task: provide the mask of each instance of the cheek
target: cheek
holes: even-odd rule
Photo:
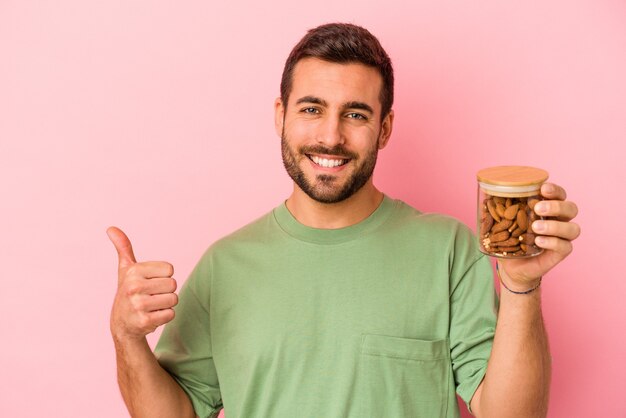
[[[361,149],[365,150],[365,149],[369,150],[373,148],[378,148],[380,137],[380,131],[375,130],[368,126],[364,126],[353,130],[351,133],[352,142]]]
[[[314,124],[308,123],[295,123],[285,123],[284,135],[288,138],[290,143],[305,143],[315,139],[314,135],[315,131]]]

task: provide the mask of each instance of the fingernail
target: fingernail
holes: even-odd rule
[[[551,184],[545,184],[544,187],[544,189],[546,193],[550,193],[554,192],[554,186]]]
[[[545,222],[539,221],[535,221],[532,225],[532,227],[533,231],[537,232],[541,232],[545,231],[546,227]]]
[[[543,213],[547,212],[548,208],[548,204],[545,202],[538,202],[535,206],[534,208],[535,212],[539,213]]]
[[[545,245],[546,243],[546,238],[541,236],[537,236],[539,237],[535,237],[535,243],[538,245]]]

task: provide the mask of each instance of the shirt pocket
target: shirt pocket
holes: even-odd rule
[[[360,359],[360,380],[358,397],[360,402],[361,417],[400,417],[421,418],[446,417],[450,371],[449,344],[447,339],[431,341],[371,334],[362,335]]]

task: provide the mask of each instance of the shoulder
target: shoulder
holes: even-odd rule
[[[479,250],[478,241],[471,229],[458,219],[451,216],[439,213],[425,213],[399,200],[394,200],[394,209],[391,216],[379,231],[375,243],[384,249],[392,249],[388,254],[398,263],[415,263],[419,268],[419,274],[426,277],[434,283],[444,283],[447,290],[454,289],[464,278],[471,277],[466,273],[471,270],[472,274],[483,276],[490,280],[488,259]]]
[[[279,230],[274,217],[273,210],[272,210],[230,233],[218,239],[207,248],[204,254],[203,258],[211,257],[216,254],[226,253],[238,250],[244,251],[268,245],[270,242],[275,241]]]
[[[236,262],[241,259],[243,255],[262,248],[266,246],[267,240],[271,240],[270,236],[276,232],[270,232],[274,229],[273,224],[273,213],[270,211],[227,235],[218,239],[206,247],[191,273],[189,282],[208,283],[205,279],[212,276],[216,265],[222,264],[218,261]]]
[[[456,265],[458,267],[470,265],[482,257],[475,234],[466,224],[451,216],[439,213],[424,213],[401,201],[396,199],[394,214],[389,221],[385,233],[392,234],[396,237],[399,237],[399,241],[418,249],[421,254],[433,259],[442,257],[447,259],[451,268]]]
[[[404,228],[412,232],[428,233],[441,238],[446,237],[450,238],[459,237],[462,239],[473,239],[474,234],[469,227],[459,220],[451,216],[439,213],[429,213],[423,212],[404,202],[398,199],[394,200],[395,206],[394,216],[391,217],[390,221],[393,227]]]

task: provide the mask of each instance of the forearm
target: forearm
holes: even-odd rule
[[[480,414],[476,415],[482,418],[496,417],[501,418],[545,417],[547,413],[551,370],[551,363],[547,337],[541,312],[541,288],[524,295],[514,294],[502,288],[498,318],[493,346],[480,398]]]
[[[145,339],[135,342],[123,342],[118,339],[114,338],[116,348],[118,381],[123,398],[132,417],[184,417],[195,418],[195,414],[191,402],[186,394],[178,384],[159,364]]]

